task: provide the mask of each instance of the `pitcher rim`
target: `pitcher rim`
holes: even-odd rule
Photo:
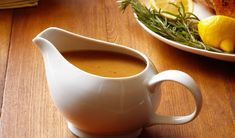
[[[71,32],[68,31],[60,28],[54,27],[49,27],[38,34],[33,40],[35,40],[37,38],[41,38],[46,40],[45,38],[41,37],[42,34],[48,31],[53,30],[58,30],[76,37],[80,37],[80,38],[95,42],[103,44],[107,44],[110,45],[123,49],[125,49],[137,54],[140,59],[146,64],[145,68],[140,72],[136,74],[128,76],[120,77],[107,77],[94,74],[88,72],[81,69],[77,67],[71,63],[62,55],[60,51],[58,51],[65,60],[76,69],[81,71],[91,76],[98,77],[98,78],[114,80],[128,79],[132,79],[140,76],[145,73],[148,69],[150,65],[150,63],[149,59],[146,55],[135,49],[131,48],[130,47],[119,44],[114,43],[89,37],[81,35]],[[127,55],[134,57],[132,55],[128,54]],[[112,52],[117,53],[119,52],[112,51]],[[48,40],[47,41],[50,43]],[[51,44],[53,45],[52,42]],[[58,50],[57,47],[56,49]],[[136,56],[135,58],[137,58]]]

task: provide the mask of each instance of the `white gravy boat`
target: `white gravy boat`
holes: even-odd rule
[[[157,71],[148,58],[143,54],[133,49],[119,45],[90,38],[74,34],[70,32],[57,28],[52,27],[45,30],[35,37],[32,41],[40,48],[44,60],[47,80],[49,87],[51,96],[56,106],[67,120],[69,129],[76,135],[80,137],[95,138],[116,138],[124,138],[137,137],[141,132],[142,128],[157,124],[181,124],[186,123],[194,119],[198,114],[201,108],[202,99],[201,94],[194,80],[188,75],[180,71],[170,70],[159,73]],[[67,61],[61,54],[61,52],[70,51],[75,51],[77,50],[97,50],[118,52],[130,55],[143,60],[146,64],[146,68],[140,73],[133,76],[116,78],[103,77],[88,73],[76,67]],[[196,104],[195,109],[191,114],[184,116],[165,116],[156,114],[155,112],[159,104],[161,95],[160,84],[164,81],[175,81],[187,87],[193,96]]]

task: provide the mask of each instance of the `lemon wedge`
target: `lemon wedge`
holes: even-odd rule
[[[217,48],[219,48],[226,52],[233,52],[235,48],[235,19],[234,19],[230,17],[219,15],[215,15],[217,16],[212,16],[202,20],[198,23],[198,31],[201,38],[204,43],[214,47]]]
[[[180,5],[181,1],[184,6],[186,12],[193,12],[194,6],[194,4],[192,0],[150,0],[149,3],[151,8],[158,11],[160,9],[164,11],[166,11],[176,14],[178,13],[178,8],[171,4],[169,3],[173,3],[177,5]],[[164,16],[168,18],[174,19],[175,17],[168,14],[161,14]]]

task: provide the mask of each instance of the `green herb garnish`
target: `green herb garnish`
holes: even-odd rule
[[[196,48],[203,49],[211,51],[219,52],[223,52],[222,50],[212,47],[203,43],[198,33],[197,26],[199,20],[197,16],[190,12],[186,12],[183,4],[181,3],[179,6],[172,3],[169,3],[175,6],[178,10],[178,14],[171,13],[166,11],[162,11],[161,9],[158,11],[146,7],[145,5],[141,4],[139,0],[118,0],[119,5],[120,9],[124,12],[125,8],[126,9],[130,4],[139,21],[141,22],[147,27],[154,32],[166,38],[180,43],[186,45]],[[163,14],[167,14],[174,17],[176,18],[174,20],[166,18]]]

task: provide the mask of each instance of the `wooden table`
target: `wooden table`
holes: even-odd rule
[[[0,10],[0,104],[1,110],[0,127],[0,138],[73,138],[75,137],[67,128],[65,119],[61,115],[55,107],[49,94],[45,76],[43,60],[39,50],[32,44],[32,40],[36,35],[47,27],[54,26],[62,28],[75,33],[107,41],[125,45],[141,51],[151,59],[159,71],[171,69],[175,69],[183,71],[191,75],[197,82],[201,90],[203,98],[203,102],[202,109],[198,117],[193,121],[187,124],[181,125],[158,125],[145,129],[140,137],[173,137],[188,138],[195,137],[212,138],[219,137],[224,138],[235,137],[235,63],[224,62],[184,52],[171,47],[152,37],[141,28],[134,19],[132,11],[129,8],[123,15],[119,10],[115,0],[40,0],[39,7],[17,9],[13,10]],[[193,110],[194,103],[192,97],[183,86],[170,82],[165,82],[162,86],[162,98],[158,112],[163,114],[174,115],[187,114]]]

